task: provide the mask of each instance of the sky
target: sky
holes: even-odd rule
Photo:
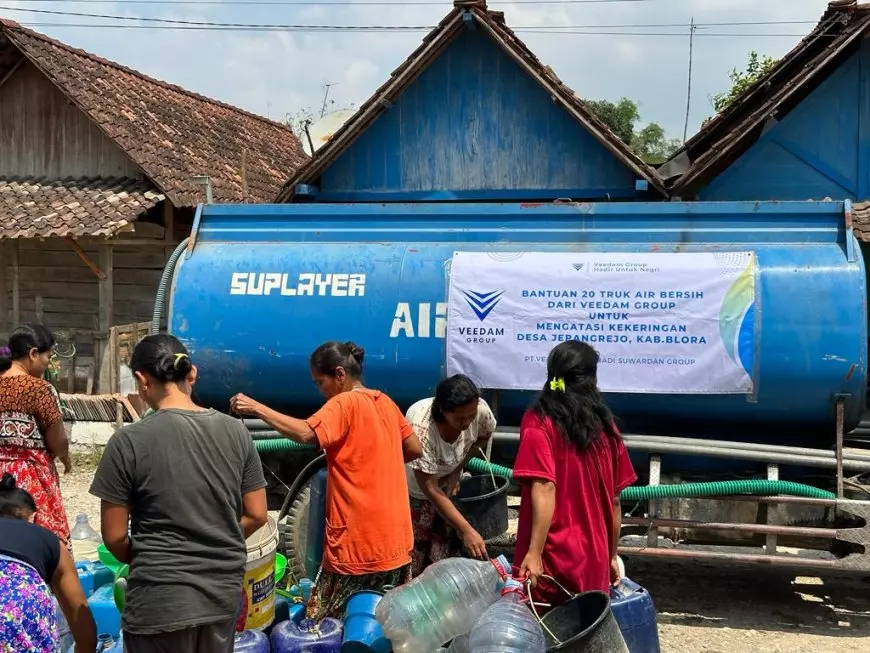
[[[164,80],[279,121],[309,108],[319,115],[327,82],[333,109],[362,103],[419,44],[427,30],[375,32],[234,31],[114,28],[118,20],[36,14],[16,8],[219,23],[318,25],[372,25],[433,26],[453,7],[450,2],[419,4],[420,0],[374,5],[371,0],[349,0],[340,5],[310,0],[308,4],[249,5],[250,0],[219,0],[225,4],[201,4],[201,0],[167,2],[0,0],[0,15],[70,44]],[[490,3],[490,8],[504,12],[508,26],[582,98],[616,100],[625,96],[639,103],[642,120],[661,123],[670,137],[683,136],[686,116],[690,20],[699,25],[694,39],[691,104],[688,123],[689,137],[712,112],[709,96],[729,88],[728,72],[735,67],[742,69],[751,50],[778,57],[789,51],[813,26],[827,7],[827,0],[576,0],[572,3],[526,0],[522,3]],[[775,22],[778,24],[726,25],[721,24]]]

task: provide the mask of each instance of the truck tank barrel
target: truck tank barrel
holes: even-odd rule
[[[754,252],[757,263],[755,395],[608,394],[607,400],[627,431],[673,435],[702,431],[715,438],[728,429],[769,434],[767,443],[804,444],[795,434],[813,432],[807,443],[825,447],[834,439],[835,398],[844,398],[846,430],[857,426],[865,409],[867,345],[866,278],[857,242],[845,223],[843,202],[724,203],[669,203],[651,204],[436,204],[340,205],[314,204],[203,206],[191,247],[179,260],[171,282],[169,328],[188,345],[201,373],[195,390],[201,402],[226,410],[231,395],[242,391],[278,409],[304,414],[323,403],[309,377],[308,357],[325,340],[353,341],[366,349],[365,374],[367,385],[385,390],[402,408],[432,394],[443,373],[449,264],[455,251],[514,252]],[[500,424],[516,424],[532,398],[532,393],[501,392],[498,399]]]

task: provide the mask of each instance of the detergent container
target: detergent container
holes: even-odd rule
[[[263,630],[273,623],[275,612],[275,564],[278,541],[277,523],[274,518],[269,517],[267,524],[250,536],[247,540],[247,563],[245,568],[244,583],[245,598],[247,606],[247,615],[245,626],[246,630]]]
[[[306,619],[297,624],[293,620],[280,623],[273,630],[271,637],[272,653],[340,653],[342,644],[342,634],[343,630],[341,622],[337,619],[325,618],[318,624]]]
[[[270,645],[268,636],[260,631],[249,630],[235,636],[233,649],[234,653],[270,653]]]

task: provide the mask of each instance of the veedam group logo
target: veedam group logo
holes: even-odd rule
[[[485,322],[499,304],[504,293],[504,290],[489,291],[485,292],[470,290],[462,290],[466,303],[480,322]],[[478,327],[464,326],[458,327],[458,332],[468,343],[489,344],[495,343],[499,337],[504,336],[504,327],[489,327],[482,325]]]

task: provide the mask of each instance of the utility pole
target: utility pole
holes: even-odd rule
[[[688,64],[688,80],[686,113],[685,118],[683,138],[683,143],[685,143],[687,138],[688,126],[691,106],[692,86],[693,62],[693,47],[694,35],[697,29],[697,27],[694,22],[694,18],[692,17],[690,25],[689,51]]]
[[[333,86],[338,85],[338,83],[327,82],[324,85],[324,95],[323,100],[320,117],[323,118],[326,112],[326,110],[330,88]]]

